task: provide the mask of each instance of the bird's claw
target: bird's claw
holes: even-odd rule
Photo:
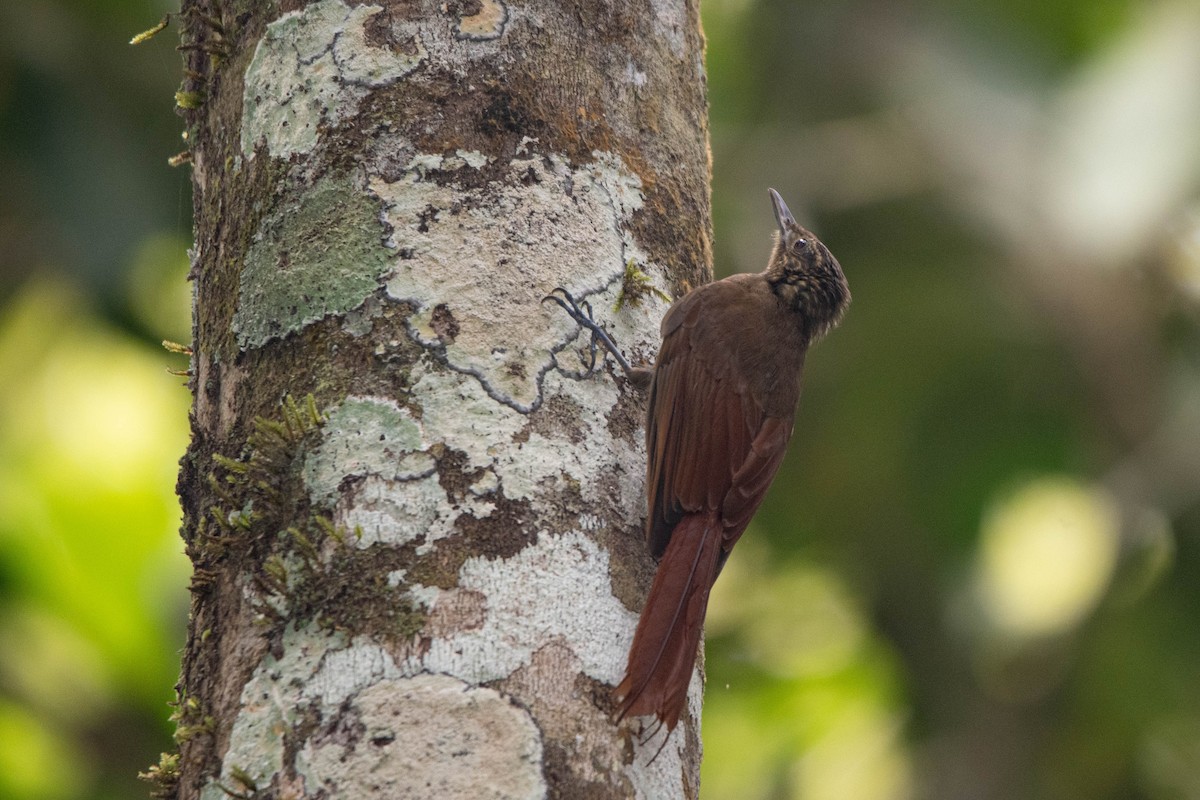
[[[590,328],[596,324],[592,316],[591,303],[585,300],[581,305],[564,287],[557,287],[543,298],[541,302],[552,301],[561,307],[579,324]]]
[[[594,319],[592,306],[588,300],[578,301],[563,287],[557,287],[543,298],[541,302],[552,301],[564,309],[575,322],[590,332],[589,351],[589,358],[584,375],[590,378],[598,369],[597,358],[598,349],[602,339],[608,339],[602,328]]]

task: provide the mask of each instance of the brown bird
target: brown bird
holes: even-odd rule
[[[592,372],[598,343],[611,352],[633,382],[650,387],[647,426],[647,543],[659,564],[630,649],[625,676],[613,691],[619,707],[617,717],[651,715],[672,731],[685,705],[711,586],[765,495],[783,459],[792,431],[807,348],[839,322],[851,297],[839,262],[812,233],[798,225],[777,191],[769,189],[779,229],[766,270],[759,274],[738,274],[693,290],[671,307],[661,323],[662,346],[652,369],[631,367],[600,325],[592,319],[590,305],[578,303],[562,288],[549,296],[592,333]]]

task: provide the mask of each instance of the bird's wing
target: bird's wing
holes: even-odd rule
[[[647,540],[653,556],[661,556],[677,523],[686,514],[718,510],[724,530],[723,548],[727,551],[743,532],[781,463],[792,428],[792,415],[768,416],[738,372],[738,360],[705,325],[706,306],[729,301],[716,293],[696,291],[675,306],[664,321],[663,338],[652,383],[647,428],[648,460],[647,491],[648,503]]]
[[[762,501],[782,462],[793,428],[793,417],[765,417],[740,467],[734,475],[730,489],[725,495],[721,511],[721,517],[725,530],[723,545],[726,552],[730,550],[747,526]]]

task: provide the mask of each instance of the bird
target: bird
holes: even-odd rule
[[[592,335],[590,373],[595,371],[597,346],[611,353],[632,383],[649,391],[646,427],[646,544],[658,565],[634,635],[623,677],[613,690],[615,720],[652,715],[671,734],[683,712],[705,618],[710,589],[765,496],[783,460],[793,430],[807,349],[839,324],[852,298],[840,263],[815,235],[798,224],[778,191],[768,189],[778,227],[765,271],[754,274],[737,274],[695,288],[673,304],[662,319],[660,349],[652,367],[631,366],[589,307],[559,287],[544,299],[554,301]]]

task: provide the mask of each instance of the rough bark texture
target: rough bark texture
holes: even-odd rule
[[[693,797],[698,793],[700,671],[692,685],[691,712],[651,765],[660,737],[639,744],[636,724],[612,725],[609,688],[618,678],[653,566],[643,547],[643,398],[619,377],[575,377],[586,342],[565,315],[538,300],[557,285],[586,298],[635,360],[652,358],[665,302],[649,286],[673,296],[709,278],[710,236],[703,46],[696,0],[513,3],[494,0],[280,3],[204,0],[183,5],[189,73],[179,100],[189,124],[196,202],[193,440],[179,477],[188,551],[195,564],[191,626],[180,685],[178,770],[163,768],[179,798],[224,799],[228,790],[258,797]]]

